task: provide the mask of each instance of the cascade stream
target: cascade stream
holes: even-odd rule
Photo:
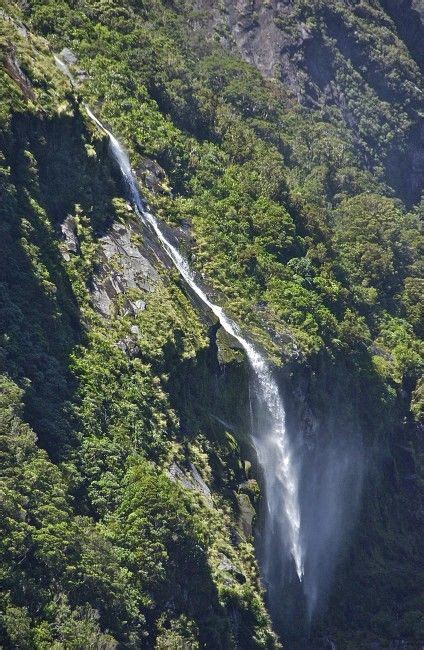
[[[120,169],[136,212],[144,225],[151,228],[167,254],[189,287],[212,312],[218,319],[225,331],[237,340],[244,350],[252,368],[256,401],[261,412],[255,412],[256,430],[252,431],[252,438],[264,479],[267,508],[267,527],[266,536],[279,536],[283,549],[289,542],[289,549],[294,560],[300,581],[303,574],[303,564],[300,537],[300,518],[298,494],[298,481],[291,448],[285,427],[285,413],[279,390],[266,361],[253,345],[243,337],[237,324],[228,317],[220,306],[213,303],[202,288],[198,285],[186,260],[164,235],[154,215],[145,208],[127,155],[120,143],[92,112],[87,106],[86,111],[94,123],[108,135],[112,154]],[[265,580],[271,568],[267,569],[267,563],[265,558]]]
[[[263,478],[263,486],[266,504],[262,536],[264,540],[263,549],[262,572],[265,585],[272,584],[276,577],[273,570],[274,565],[273,548],[286,557],[292,555],[299,582],[303,581],[304,561],[301,540],[301,529],[299,491],[299,473],[290,441],[286,431],[284,407],[278,386],[266,359],[242,334],[238,325],[228,317],[220,306],[213,303],[199,285],[185,258],[162,232],[155,217],[146,207],[140,195],[135,178],[127,154],[117,139],[93,113],[89,107],[85,105],[88,116],[109,138],[111,153],[120,170],[136,213],[144,225],[153,230],[162,247],[186,283],[206,307],[212,311],[226,332],[239,342],[245,352],[252,371],[251,392],[254,398],[251,436]],[[58,66],[72,81],[72,76],[66,65],[57,57],[54,57]]]

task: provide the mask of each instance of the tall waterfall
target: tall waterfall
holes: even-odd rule
[[[241,344],[252,368],[256,402],[259,408],[255,418],[258,427],[251,433],[258,460],[263,473],[267,508],[266,520],[268,530],[264,533],[280,540],[282,550],[288,546],[295,563],[297,575],[301,581],[303,574],[303,562],[300,538],[300,517],[298,493],[298,477],[289,440],[285,428],[285,412],[277,384],[265,359],[252,344],[243,337],[237,324],[228,317],[220,306],[213,303],[196,281],[185,258],[181,254],[170,242],[162,232],[155,217],[146,209],[142,200],[126,153],[118,141],[87,106],[86,111],[94,123],[108,135],[112,154],[120,169],[136,212],[143,224],[151,228],[182,277],[191,289],[219,320],[222,327]],[[266,581],[271,579],[271,565],[264,558],[264,576]]]
[[[299,618],[305,617],[305,631],[325,604],[337,564],[352,530],[359,508],[363,478],[366,465],[361,432],[351,415],[351,405],[343,383],[338,378],[322,386],[333,406],[316,421],[316,435],[310,435],[300,412],[289,413],[291,429],[296,429],[296,436],[291,438],[287,435],[285,411],[277,383],[266,360],[257,348],[243,336],[237,324],[227,316],[221,307],[213,303],[198,283],[186,260],[162,231],[156,219],[142,201],[128,157],[120,143],[86,105],[89,118],[108,136],[112,155],[118,165],[136,213],[144,225],[152,231],[188,286],[218,319],[221,325],[244,349],[251,369],[250,394],[251,416],[251,436],[261,472],[264,497],[258,549],[262,575],[267,588],[270,611],[276,625],[285,633],[289,627],[302,628]],[[65,63],[55,56],[58,67],[74,83],[72,75]],[[306,421],[313,422],[312,412]]]
[[[156,219],[146,207],[141,198],[128,156],[119,142],[114,136],[93,113],[89,107],[85,105],[88,116],[109,138],[111,152],[120,170],[136,212],[143,224],[152,229],[163,248],[189,287],[219,320],[222,327],[239,342],[246,354],[252,373],[251,391],[254,403],[251,436],[263,477],[263,483],[266,505],[264,517],[263,536],[265,543],[263,547],[262,571],[265,584],[270,585],[281,577],[274,572],[275,561],[274,552],[279,553],[283,559],[292,556],[299,582],[303,581],[304,561],[301,543],[299,493],[299,477],[300,469],[295,462],[292,448],[286,431],[285,418],[285,411],[278,387],[270,368],[262,354],[243,336],[237,324],[227,316],[221,307],[213,303],[198,284],[186,260],[162,232]],[[55,61],[62,72],[74,83],[72,75],[65,63],[55,55]]]

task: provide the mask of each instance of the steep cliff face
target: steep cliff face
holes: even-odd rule
[[[417,11],[413,10],[410,2],[318,2],[306,3],[295,0],[263,2],[247,0],[224,3],[224,7],[199,0],[197,5],[202,12],[200,20],[206,31],[223,45],[257,67],[267,79],[277,79],[289,88],[298,101],[316,113],[316,119],[342,120],[346,128],[346,137],[352,140],[361,153],[362,163],[369,170],[383,163],[386,182],[406,201],[415,202],[422,197],[424,171],[424,141],[421,80],[419,70],[423,70],[424,26]],[[388,125],[392,133],[379,138],[367,118],[372,112],[376,121]],[[363,104],[359,107],[355,95],[361,96]],[[393,110],[387,110],[390,103]]]
[[[424,67],[424,48],[423,41],[424,29],[422,17],[423,10],[423,6],[421,2],[414,2],[394,0],[384,0],[382,4],[394,22],[399,36],[403,39],[416,62],[422,71]]]
[[[156,239],[141,223],[126,199],[118,170],[111,163],[106,137],[90,127],[67,82],[56,68],[48,43],[32,34],[17,16],[2,16],[1,41],[8,104],[2,100],[1,171],[1,350],[0,409],[2,520],[0,622],[1,645],[8,648],[133,647],[276,647],[262,598],[252,546],[252,522],[257,485],[248,475],[238,443],[223,422],[228,410],[216,394],[221,382],[228,394],[245,391],[240,363],[220,360],[210,318],[195,310]],[[160,168],[147,159],[139,170],[154,184],[160,182]]]
[[[399,427],[401,405],[389,401],[384,384],[370,386],[351,366],[348,359],[340,359],[335,363],[323,362],[312,374],[301,369],[285,379],[288,426],[292,435],[304,443],[304,461],[305,536],[313,546],[309,580],[320,588],[315,630],[309,639],[302,637],[299,612],[295,609],[302,597],[299,593],[295,602],[282,590],[280,597],[298,623],[293,629],[284,617],[287,612],[280,610],[284,628],[291,631],[293,644],[301,636],[299,647],[324,648],[395,648],[403,645],[408,648],[419,648],[422,636],[422,617],[419,612],[422,600],[421,548],[422,512],[422,429],[414,426]],[[375,401],[386,400],[385,414],[374,408]],[[306,577],[305,588],[311,587]]]
[[[412,6],[420,15],[422,22],[424,19],[424,5],[422,1],[423,0],[413,0],[412,5]]]

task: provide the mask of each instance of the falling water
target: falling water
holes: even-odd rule
[[[266,506],[263,536],[266,541],[262,566],[265,584],[272,584],[276,577],[273,573],[274,560],[271,556],[274,548],[279,554],[293,557],[298,580],[302,582],[303,572],[303,555],[301,546],[299,496],[299,473],[285,426],[285,411],[277,384],[265,359],[251,343],[243,337],[237,324],[228,317],[220,306],[213,303],[196,281],[187,261],[165,236],[159,227],[157,220],[146,208],[140,196],[135,178],[127,155],[120,143],[92,112],[89,107],[85,106],[88,116],[109,137],[111,152],[119,167],[128,190],[136,212],[143,224],[151,228],[167,254],[189,287],[219,320],[222,327],[239,342],[246,354],[252,371],[252,392],[255,406],[252,433],[252,438],[263,477]],[[58,66],[68,77],[72,77],[66,65],[55,56]]]
[[[119,142],[86,106],[89,117],[108,135],[112,154],[118,165],[129,191],[136,211],[144,225],[151,227],[168,255],[187,284],[200,299],[216,316],[225,330],[238,341],[245,351],[254,375],[255,391],[255,398],[260,410],[256,416],[257,427],[252,436],[259,463],[263,471],[269,528],[268,533],[280,539],[282,548],[286,546],[284,542],[287,537],[290,552],[294,560],[298,577],[301,579],[303,574],[303,564],[300,540],[300,516],[298,498],[298,480],[292,453],[285,427],[285,412],[278,388],[268,365],[262,355],[243,337],[237,324],[228,317],[220,306],[213,303],[195,280],[186,260],[169,241],[162,232],[155,217],[146,209],[140,196],[128,157]],[[269,570],[265,558],[265,580]]]

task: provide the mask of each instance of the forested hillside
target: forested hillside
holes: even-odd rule
[[[424,32],[418,3],[379,0],[208,2],[201,0],[28,0],[16,3],[0,0],[0,362],[1,509],[0,568],[0,646],[7,648],[241,648],[350,648],[418,648],[424,641],[424,535],[423,356],[423,263],[424,111],[423,94]],[[253,542],[261,539],[261,481],[250,441],[249,374],[243,353],[187,288],[150,231],[141,224],[110,155],[107,136],[88,119],[85,102],[126,146],[144,197],[208,291],[273,363],[285,400],[289,430],[297,437],[305,462],[313,464],[322,446],[346,440],[345,450],[361,441],[361,496],[334,557],[320,605],[310,622],[302,615],[301,597],[282,582],[277,615],[261,583]],[[54,53],[71,69],[73,82],[56,66]]]

